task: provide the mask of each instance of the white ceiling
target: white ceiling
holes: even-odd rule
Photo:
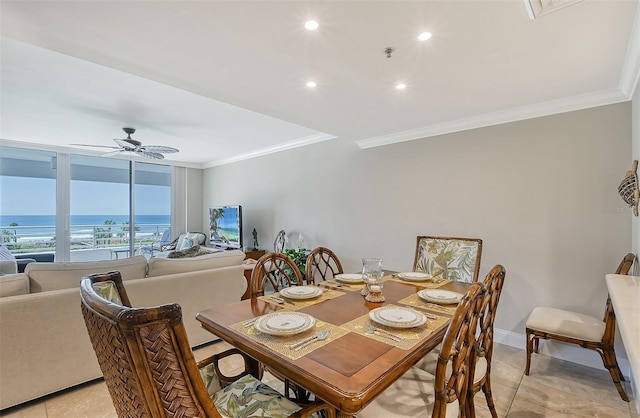
[[[167,161],[201,168],[329,139],[355,142],[363,148],[488,125],[629,100],[640,74],[640,29],[637,0],[585,0],[531,21],[522,0],[418,1],[77,1],[0,1],[1,34],[0,69],[1,80],[0,137],[5,144],[24,142],[47,147],[68,147],[73,143],[113,145],[111,138],[124,138],[123,125],[138,128],[134,138],[147,144],[179,147],[180,153],[167,155]],[[321,26],[315,33],[304,30],[303,22],[313,17]],[[415,37],[424,30],[434,33],[430,41],[420,42]],[[311,78],[319,84],[314,90],[304,86]],[[393,88],[398,81],[408,84],[403,92]],[[385,47],[395,48],[391,58],[385,58]]]

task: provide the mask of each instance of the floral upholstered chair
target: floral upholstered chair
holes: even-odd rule
[[[473,238],[444,237],[430,236],[418,236],[416,247],[413,270],[424,272],[433,276],[464,282],[477,282],[479,273],[482,248],[482,240]]]
[[[122,282],[120,273],[116,271],[86,276],[81,283],[81,307],[88,333],[118,416],[122,418],[139,417],[279,417],[305,417],[323,409],[327,417],[335,418],[335,410],[324,403],[315,402],[303,407],[285,398],[279,393],[259,380],[261,370],[257,363],[235,348],[196,363],[182,321],[180,305],[174,303],[150,308],[132,308]],[[230,377],[223,375],[219,368],[219,360],[230,355],[242,355],[246,369],[236,376]]]

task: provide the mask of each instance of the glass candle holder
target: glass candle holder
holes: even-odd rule
[[[365,300],[372,302],[384,302],[385,298],[382,294],[383,284],[382,280],[383,276],[382,263],[382,258],[362,258],[363,268],[362,273],[365,286],[362,294],[365,295]]]

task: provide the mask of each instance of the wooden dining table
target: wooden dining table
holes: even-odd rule
[[[340,417],[354,416],[442,341],[454,308],[440,309],[437,305],[415,302],[413,308],[420,312],[428,313],[429,320],[438,325],[421,339],[415,341],[411,347],[402,347],[392,339],[379,338],[345,329],[346,325],[363,318],[373,309],[388,305],[403,306],[400,302],[409,298],[417,299],[412,295],[425,288],[418,283],[406,282],[387,276],[384,282],[383,294],[386,300],[383,304],[366,302],[358,289],[351,288],[326,286],[343,294],[296,310],[310,315],[327,326],[341,330],[339,337],[325,341],[310,352],[294,359],[271,344],[262,342],[246,332],[247,326],[240,326],[250,319],[281,310],[294,308],[289,304],[269,301],[268,297],[253,298],[198,312],[196,318],[203,327],[256,360],[255,371],[259,362],[335,407]],[[448,282],[437,288],[463,293],[468,289],[470,283]]]

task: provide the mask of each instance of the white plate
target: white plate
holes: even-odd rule
[[[429,302],[445,304],[457,303],[462,299],[462,295],[458,293],[450,291],[444,290],[429,290],[425,289],[418,292],[417,293],[419,297]]]
[[[292,299],[304,300],[305,299],[311,299],[319,296],[322,294],[322,290],[318,287],[306,286],[291,286],[293,287],[284,288],[279,292],[281,296]]]
[[[362,283],[363,281],[362,274],[358,273],[359,274],[346,274],[342,273],[344,274],[339,274],[335,276],[335,279],[341,282],[348,283]]]
[[[407,281],[424,281],[431,280],[432,276],[428,274],[421,272],[403,272],[396,275],[401,279]]]
[[[294,335],[306,331],[315,325],[315,318],[307,314],[298,312],[282,311],[265,315],[257,320],[253,326],[259,331],[270,335],[283,336]]]
[[[387,326],[397,328],[410,328],[420,326],[426,323],[427,318],[421,313],[409,308],[389,306],[391,307],[383,307],[374,309],[369,312],[369,316],[372,321]]]

